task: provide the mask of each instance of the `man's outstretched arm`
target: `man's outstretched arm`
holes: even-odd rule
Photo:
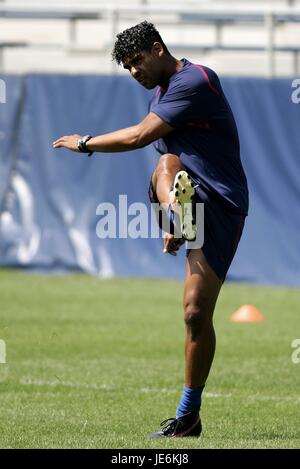
[[[92,152],[118,152],[129,151],[144,147],[174,130],[173,128],[154,113],[150,112],[139,124],[112,132],[91,138],[86,145],[88,150]],[[82,136],[78,135],[71,135],[62,137],[53,142],[53,148],[61,148],[63,147],[76,152],[79,152],[78,146],[78,139]]]

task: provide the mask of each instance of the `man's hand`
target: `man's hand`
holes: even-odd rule
[[[168,234],[170,233],[165,233],[163,242],[164,246],[163,253],[168,253],[176,257],[178,249],[184,244],[185,240],[181,238],[175,238],[174,235]]]
[[[82,136],[76,134],[74,135],[68,136],[64,136],[53,142],[53,148],[62,148],[62,147],[66,148],[75,152],[79,152],[78,146],[78,141],[81,137]]]

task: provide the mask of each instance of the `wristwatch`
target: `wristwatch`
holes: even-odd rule
[[[89,158],[91,155],[92,157],[93,151],[91,151],[87,148],[86,143],[92,138],[94,138],[90,135],[86,135],[82,137],[78,140],[77,146],[80,152],[84,153],[88,153]]]

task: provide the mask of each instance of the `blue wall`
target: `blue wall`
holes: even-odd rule
[[[99,134],[137,123],[146,115],[150,94],[128,77],[43,75],[33,75],[25,77],[5,76],[8,103],[0,105],[0,195],[1,213],[0,236],[0,266],[18,266],[49,271],[81,270],[98,275],[170,276],[182,278],[184,273],[184,251],[176,258],[162,254],[161,239],[99,239],[95,233],[100,216],[95,214],[98,204],[105,202],[117,203],[119,194],[128,194],[128,204],[136,201],[147,203],[148,182],[158,158],[151,146],[131,153],[113,154],[99,154],[92,158],[62,150],[52,150],[52,141],[59,136],[72,133],[87,134]],[[250,210],[242,240],[228,276],[230,280],[274,284],[300,285],[300,105],[292,102],[291,79],[271,79],[223,78],[223,87],[235,114],[240,134],[243,163],[248,177],[250,193]]]

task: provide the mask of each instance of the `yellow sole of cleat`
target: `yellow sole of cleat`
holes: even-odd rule
[[[179,207],[179,212],[181,223],[181,230],[183,238],[189,241],[194,241],[196,237],[196,223],[193,216],[192,202],[195,191],[191,183],[190,177],[186,171],[182,170],[176,174],[174,181],[174,193],[176,201]]]

